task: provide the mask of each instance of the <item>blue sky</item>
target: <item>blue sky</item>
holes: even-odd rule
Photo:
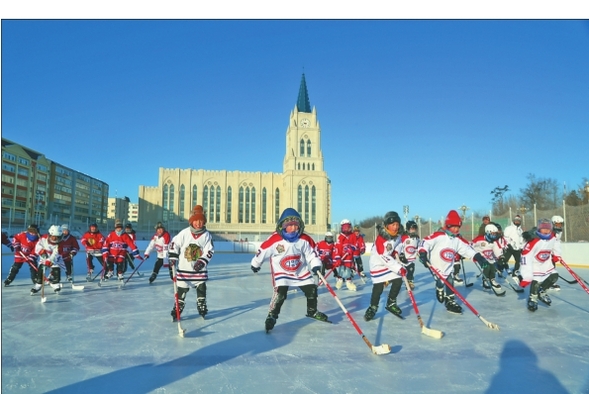
[[[44,153],[49,158],[109,183],[112,196],[126,196],[137,202],[138,185],[157,186],[158,167],[282,172],[288,117],[296,102],[301,76],[305,72],[311,105],[316,107],[322,130],[322,145],[326,170],[333,186],[333,223],[345,218],[360,220],[410,205],[410,215],[436,219],[465,203],[477,213],[491,209],[491,189],[508,184],[515,193],[527,185],[527,174],[556,180],[570,189],[578,187],[589,172],[589,22],[570,20],[183,20],[2,20],[2,136]]]

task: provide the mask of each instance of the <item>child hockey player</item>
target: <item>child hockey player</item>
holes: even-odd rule
[[[322,263],[321,271],[324,276],[327,270],[333,269],[333,261],[334,243],[333,234],[330,232],[326,232],[324,240],[320,241],[317,245],[317,250]]]
[[[395,315],[402,318],[402,310],[398,307],[396,299],[400,291],[402,283],[402,276],[406,275],[407,271],[403,265],[396,260],[396,256],[401,245],[401,228],[399,215],[394,210],[386,213],[382,225],[378,229],[379,233],[373,245],[369,261],[370,273],[373,284],[370,305],[366,311],[364,317],[366,321],[372,320],[377,312],[380,298],[385,286],[385,282],[390,282],[391,286],[385,308],[386,310]]]
[[[553,232],[553,226],[551,221],[547,219],[540,219],[536,228],[535,237],[526,244],[522,252],[520,285],[523,287],[530,285],[530,290],[527,305],[528,310],[533,312],[537,310],[537,299],[549,306],[551,304],[551,300],[545,291],[555,284],[558,279],[558,274],[553,263],[560,261],[561,257],[560,243]]]
[[[144,259],[148,258],[151,251],[155,248],[157,256],[152,274],[149,279],[149,283],[153,283],[157,277],[159,271],[164,263],[164,259],[168,260],[168,248],[170,241],[170,234],[166,230],[162,223],[158,222],[155,227],[156,232],[144,253]],[[173,279],[172,267],[169,267],[170,278]]]
[[[14,251],[14,263],[11,267],[7,278],[4,282],[4,286],[9,286],[23,266],[23,264],[29,266],[31,280],[36,284],[36,277],[37,273],[34,252],[35,247],[39,239],[39,234],[38,227],[35,223],[28,226],[27,230],[19,233],[13,237],[12,244]]]
[[[108,273],[104,277],[104,279],[110,279],[114,274],[114,265],[115,263],[117,268],[118,280],[120,281],[124,280],[123,273],[124,273],[125,259],[127,255],[127,249],[131,249],[131,253],[136,259],[143,260],[134,241],[127,233],[123,231],[123,227],[122,223],[119,219],[115,219],[115,230],[110,233],[105,240],[102,249],[102,257],[104,262],[108,265],[109,269]]]
[[[322,321],[328,321],[328,317],[324,313],[317,311],[317,286],[312,275],[320,271],[322,264],[315,250],[315,244],[312,238],[304,233],[304,224],[298,212],[292,208],[287,208],[282,213],[277,224],[276,231],[265,241],[261,244],[256,254],[251,261],[251,269],[255,274],[259,271],[264,261],[270,261],[270,269],[272,277],[272,283],[274,290],[265,324],[266,333],[272,330],[280,313],[282,305],[286,299],[289,286],[298,286],[305,295],[307,302],[307,317]]]
[[[62,239],[59,246],[59,251],[64,261],[66,269],[66,280],[72,283],[72,267],[74,256],[78,253],[79,249],[79,245],[77,239],[70,234],[69,227],[66,223],[61,226],[62,232]]]
[[[214,246],[211,234],[206,228],[206,218],[202,206],[196,204],[189,219],[189,226],[178,233],[170,242],[168,252],[169,265],[177,267],[176,279],[178,291],[178,315],[175,304],[171,312],[172,318],[174,322],[184,309],[186,296],[191,287],[196,289],[197,312],[204,318],[208,312],[206,300],[207,292],[208,266],[214,254]]]
[[[36,259],[38,259],[37,275],[34,287],[31,290],[31,295],[33,295],[41,289],[44,278],[44,276],[48,277],[51,286],[56,294],[61,290],[61,269],[66,269],[63,259],[59,251],[59,244],[62,240],[63,234],[61,227],[57,225],[51,225],[47,234],[40,238],[36,245],[34,254]],[[50,268],[50,275],[44,275],[44,271],[43,266]]]
[[[339,273],[335,288],[340,289],[345,278],[347,290],[356,291],[356,286],[352,281],[352,270],[354,266],[354,253],[356,249],[357,241],[356,236],[353,232],[351,222],[347,219],[343,219],[340,224],[340,231],[335,247],[334,262]]]
[[[477,252],[481,253],[489,263],[487,270],[483,272],[483,287],[486,289],[491,289],[498,296],[505,295],[505,291],[495,279],[496,273],[496,267],[494,263],[503,256],[503,251],[496,242],[499,238],[499,229],[493,224],[490,223],[485,226],[485,234],[474,238],[471,243],[472,248]]]
[[[101,250],[105,240],[103,235],[100,232],[96,223],[89,224],[89,230],[82,236],[81,241],[82,245],[84,246],[86,251],[87,275],[86,280],[91,282],[94,268],[93,260],[95,257],[103,267],[105,274],[106,272],[106,262],[102,260],[102,254]]]
[[[420,261],[427,269],[429,264],[433,269],[447,279],[448,283],[453,284],[453,267],[455,263],[456,253],[464,258],[471,259],[479,263],[484,272],[488,272],[489,268],[489,262],[479,253],[477,253],[459,233],[462,221],[459,215],[455,210],[451,210],[447,215],[444,224],[444,228],[424,238],[419,248],[419,257]],[[446,309],[451,313],[462,314],[462,307],[455,302],[455,295],[447,285],[444,292],[444,283],[435,275],[436,283],[436,298],[441,303],[445,303]]]
[[[418,248],[420,240],[418,233],[418,227],[415,221],[410,220],[406,223],[405,232],[401,237],[401,241],[399,253],[399,259],[406,269],[408,274],[406,276],[411,290],[415,289],[414,280],[415,263],[414,263],[418,256]]]
[[[360,232],[359,226],[354,226],[354,234],[356,237],[357,242],[356,244],[356,248],[354,251],[354,260],[358,274],[363,278],[367,277],[364,272],[362,257],[361,256],[366,252],[366,247],[363,235]]]

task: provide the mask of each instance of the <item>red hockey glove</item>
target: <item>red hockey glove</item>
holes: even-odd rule
[[[527,287],[531,282],[529,281],[522,280],[519,285],[523,288]]]
[[[559,263],[561,259],[560,258],[559,256],[553,255],[552,256],[552,260],[553,264]]]
[[[403,267],[399,270],[398,274],[403,277],[405,277],[407,273],[407,270]]]
[[[51,260],[48,259],[44,261],[43,264],[48,267],[51,267],[53,265],[51,261]]]

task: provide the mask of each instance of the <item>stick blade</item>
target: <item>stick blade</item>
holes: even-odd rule
[[[47,299],[45,298],[47,297],[41,297],[41,302],[44,303],[45,303]]]
[[[487,327],[493,330],[500,330],[499,326],[496,324],[488,321],[481,316],[479,316],[480,318],[484,323]]]
[[[372,348],[372,352],[377,355],[383,355],[387,354],[391,352],[391,349],[389,345],[387,344],[382,344],[377,346],[373,345]]]
[[[434,329],[428,328],[424,326],[422,328],[422,334],[436,339],[440,339],[443,337],[444,333],[441,331]]]
[[[187,329],[184,329],[180,327],[179,326],[179,331],[178,333],[180,337],[184,338],[186,330]]]
[[[83,290],[84,288],[84,286],[82,285],[76,285],[72,284],[72,289],[75,290]]]

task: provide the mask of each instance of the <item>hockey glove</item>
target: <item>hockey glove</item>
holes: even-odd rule
[[[172,267],[177,265],[178,261],[178,259],[176,258],[169,258],[168,261],[169,267]]]
[[[524,288],[528,286],[531,282],[529,281],[521,280],[519,284],[522,288]]]
[[[552,263],[554,264],[559,263],[561,259],[560,258],[559,256],[553,255],[552,256]]]
[[[408,262],[408,260],[406,258],[404,253],[400,253],[399,255],[399,259],[403,264],[407,264]]]
[[[202,260],[201,261],[200,259],[196,261],[193,266],[193,269],[198,272],[199,271],[200,271],[204,268],[205,268],[206,263]]]
[[[149,254],[144,254],[143,258],[145,259],[143,260],[147,260],[149,256]]]
[[[489,262],[479,253],[477,253],[473,258],[473,260],[477,262],[481,267],[483,270],[487,268],[489,266]]]
[[[403,267],[399,270],[398,274],[403,277],[405,277],[407,273],[407,271],[405,267]]]
[[[45,266],[50,267],[52,266],[52,261],[48,259],[46,259],[43,263]]]
[[[419,252],[419,261],[425,266],[423,267],[429,268],[428,265],[427,252]]]
[[[508,270],[509,268],[508,264],[503,256],[502,256],[498,258],[497,264],[499,271]]]
[[[260,267],[256,267],[252,265],[251,266],[251,270],[255,273],[259,272],[260,271]]]
[[[319,272],[321,268],[320,266],[316,266],[311,269],[311,270],[314,275],[317,275],[318,271]]]

